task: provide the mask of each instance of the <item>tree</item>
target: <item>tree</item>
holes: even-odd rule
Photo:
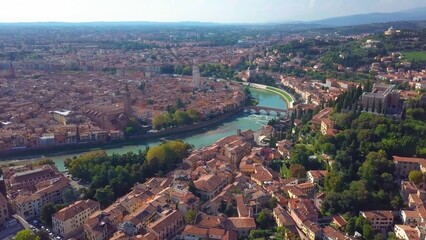
[[[40,239],[41,240],[49,240],[51,239],[48,232],[44,230],[41,230],[36,233],[36,234]]]
[[[73,202],[79,199],[80,195],[79,191],[74,188],[70,187],[72,188],[66,189],[63,193],[63,199],[64,203],[68,204]]]
[[[56,213],[57,211],[54,204],[50,202],[42,206],[42,207],[40,215],[40,220],[45,224],[49,226],[52,226],[52,215]]]
[[[196,122],[199,121],[200,117],[200,113],[197,110],[193,109],[188,109],[187,112],[189,117],[191,118],[192,122]]]
[[[419,184],[419,183],[423,182],[423,175],[421,171],[417,170],[414,170],[409,173],[409,180],[415,184]]]
[[[196,189],[195,185],[193,181],[190,181],[188,185],[188,189],[191,193],[195,194],[196,193]]]
[[[177,100],[175,105],[176,109],[180,109],[185,108],[185,104],[180,98]]]
[[[185,220],[187,224],[191,224],[195,219],[197,214],[197,212],[191,209],[190,209],[186,212],[185,216]]]
[[[268,239],[272,234],[272,232],[267,230],[255,229],[256,230],[251,230],[249,236],[249,240],[262,239]]]
[[[268,208],[272,210],[273,209],[276,207],[277,207],[278,202],[277,198],[273,197],[271,197],[268,201]]]
[[[290,167],[290,176],[296,178],[304,178],[306,176],[306,172],[305,167],[300,164],[291,164]]]
[[[108,185],[106,187],[100,188],[96,190],[95,197],[100,204],[101,208],[104,208],[109,205],[114,201],[114,193],[112,188]]]
[[[373,239],[374,233],[373,229],[372,228],[371,224],[367,223],[365,223],[362,227],[363,237],[367,239]]]
[[[228,203],[227,205],[224,213],[229,217],[231,217],[235,215],[236,211],[234,207],[231,203]]]
[[[39,236],[35,235],[32,231],[27,229],[28,230],[22,230],[17,233],[15,237],[15,240],[41,240]]]
[[[191,118],[189,116],[187,112],[181,111],[176,111],[173,115],[173,116],[176,121],[178,125],[183,125],[187,124],[191,122]]]
[[[351,217],[353,218],[350,218],[347,222],[347,224],[345,228],[346,233],[350,234],[348,235],[352,235],[354,234],[356,229],[355,229],[356,227],[355,218]]]
[[[160,114],[162,115],[157,115],[153,118],[152,123],[153,128],[157,130],[158,130],[164,127],[165,123],[166,123],[164,115]]]
[[[269,210],[267,209],[262,209],[260,213],[256,216],[256,222],[260,229],[267,229],[273,226],[274,226],[275,220],[273,216]]]

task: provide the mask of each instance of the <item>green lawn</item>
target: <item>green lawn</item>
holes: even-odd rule
[[[406,60],[411,61],[414,59],[417,61],[426,61],[426,51],[410,51],[408,52],[404,52],[402,53]]]

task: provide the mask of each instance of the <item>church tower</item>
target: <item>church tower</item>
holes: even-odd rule
[[[199,89],[201,88],[200,75],[199,68],[196,60],[194,60],[192,69],[193,83],[193,88]]]
[[[124,107],[124,113],[128,116],[126,117],[130,117],[132,114],[131,97],[130,91],[129,90],[127,82],[125,86],[125,90]]]

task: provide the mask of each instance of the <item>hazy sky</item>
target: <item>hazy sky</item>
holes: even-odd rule
[[[390,12],[399,10],[426,6],[426,0],[1,0],[0,22],[16,22],[53,21],[76,22],[105,21],[158,21],[162,22],[179,21],[195,21],[229,23],[257,23],[300,20],[313,20],[359,13],[378,12]]]

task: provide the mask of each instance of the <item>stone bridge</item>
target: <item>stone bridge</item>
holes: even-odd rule
[[[254,112],[257,114],[262,114],[263,111],[266,115],[270,115],[273,112],[275,112],[277,116],[289,116],[291,113],[291,111],[286,109],[273,108],[269,107],[259,106],[244,106],[243,109],[247,112]]]

